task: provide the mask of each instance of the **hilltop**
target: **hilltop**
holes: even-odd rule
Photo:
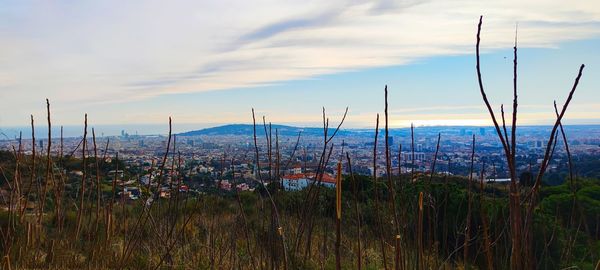
[[[253,136],[253,125],[247,124],[230,124],[226,125],[190,131],[177,134],[179,136],[189,136],[212,135],[240,135]],[[275,130],[277,129],[280,136],[297,136],[300,131],[303,135],[322,136],[323,134],[323,128],[309,127],[299,127],[273,124],[271,127],[272,135],[275,136]],[[256,130],[257,128],[257,135],[261,136],[265,136],[265,129],[263,125],[257,123]],[[338,131],[338,135],[346,135],[353,131],[351,131],[346,129]],[[336,130],[333,128],[329,128],[330,135]]]
[[[444,135],[466,135],[475,134],[479,136],[486,134],[496,136],[494,128],[490,126],[415,126],[416,132],[421,136],[437,136],[438,132]],[[207,135],[209,136],[236,135],[253,136],[253,125],[249,124],[228,124],[220,126],[189,131],[177,134],[177,136],[196,136]],[[300,131],[303,136],[323,136],[323,127],[301,127],[285,125],[273,124],[271,126],[273,137],[277,128],[280,136],[297,136]],[[565,125],[564,128],[569,133],[578,134],[582,133],[591,134],[596,134],[600,133],[600,125]],[[545,134],[549,133],[552,127],[545,125],[537,126],[519,126],[521,135],[526,136]],[[338,132],[337,136],[367,136],[372,137],[374,133],[374,129],[356,128],[342,128]],[[410,136],[410,127],[394,128],[389,129],[390,136]],[[264,128],[262,123],[257,123],[257,136],[265,136]],[[336,130],[330,126],[328,134],[330,135]]]

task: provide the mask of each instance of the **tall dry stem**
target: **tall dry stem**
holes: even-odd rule
[[[336,186],[336,239],[335,246],[336,268],[337,270],[341,270],[341,256],[340,252],[341,238],[341,228],[342,206],[342,166],[340,161],[337,165]]]
[[[379,239],[382,256],[384,268],[388,270],[388,265],[387,261],[386,250],[385,237],[383,233],[383,226],[382,215],[380,207],[380,197],[377,176],[377,141],[379,133],[379,114],[377,114],[376,122],[376,126],[374,139],[373,158],[373,179],[375,202],[375,215],[377,223],[378,229]]]
[[[79,239],[79,236],[81,229],[82,214],[84,210],[85,185],[85,183],[87,170],[86,155],[87,129],[87,114],[85,114],[84,125],[84,133],[82,143],[82,176],[80,184],[79,200],[80,200],[77,216],[76,230],[75,239]]]
[[[362,225],[360,213],[360,206],[358,194],[358,189],[356,181],[354,174],[352,170],[352,165],[348,152],[346,152],[346,155],[350,177],[353,193],[353,197],[355,208],[356,219],[357,227],[357,269],[360,270],[362,269],[362,252],[361,248],[362,236],[361,229]]]

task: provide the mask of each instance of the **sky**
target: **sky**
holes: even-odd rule
[[[251,109],[275,123],[308,126],[320,125],[323,106],[332,122],[338,121],[347,106],[349,111],[345,126],[359,128],[373,127],[376,115],[383,112],[383,88],[388,84],[391,126],[424,125],[487,125],[491,123],[479,92],[475,70],[475,37],[479,16],[484,15],[482,34],[482,68],[484,83],[495,110],[505,103],[509,114],[512,100],[512,49],[518,25],[519,71],[519,125],[549,124],[554,120],[553,99],[562,105],[581,64],[586,64],[583,77],[565,119],[566,124],[600,124],[600,1],[505,0],[501,1],[361,1],[179,1],[56,1],[0,0],[0,129],[28,125],[30,113],[41,126],[45,121],[45,98],[51,100],[53,125],[79,125],[87,112],[90,125],[165,125],[171,115],[174,125],[192,129],[231,123],[252,123]]]

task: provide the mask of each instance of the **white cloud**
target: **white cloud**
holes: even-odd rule
[[[600,34],[600,2],[595,0],[571,2],[559,1],[441,1],[351,1],[262,1],[106,1],[82,2],[36,1],[4,3],[0,19],[0,96],[10,96],[10,102],[1,102],[2,110],[19,112],[35,109],[25,106],[29,100],[48,97],[66,104],[82,105],[92,102],[115,102],[166,94],[217,90],[260,85],[342,71],[373,67],[404,64],[419,58],[441,55],[472,53],[476,23],[479,15],[484,14],[483,47],[487,50],[512,46],[515,22],[519,23],[520,47],[555,46],[558,42],[596,37]]]

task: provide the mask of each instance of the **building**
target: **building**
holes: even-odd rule
[[[128,198],[132,200],[136,200],[140,198],[141,194],[141,192],[139,188],[137,187],[126,187],[123,189],[123,193],[126,198]]]
[[[402,155],[402,160],[405,162],[411,162],[413,157],[412,152],[403,152]],[[415,161],[421,161],[426,160],[426,158],[425,153],[421,152],[416,152],[414,153],[415,159]]]
[[[301,174],[302,172],[302,167],[299,165],[297,165],[292,168],[288,169],[288,173],[293,174],[291,175],[297,174]]]
[[[250,189],[249,185],[246,183],[241,183],[236,185],[236,189],[239,191],[249,191]]]
[[[219,180],[221,181],[217,184],[219,184],[219,188],[225,190],[230,191],[232,188],[232,184],[227,180]]]
[[[307,187],[315,181],[319,180],[314,178],[316,178],[314,173],[302,173],[298,174],[287,175],[282,178],[282,184],[285,190],[301,190]],[[322,177],[321,181],[321,185],[326,187],[333,188],[336,186],[336,179],[332,175],[325,173]]]

